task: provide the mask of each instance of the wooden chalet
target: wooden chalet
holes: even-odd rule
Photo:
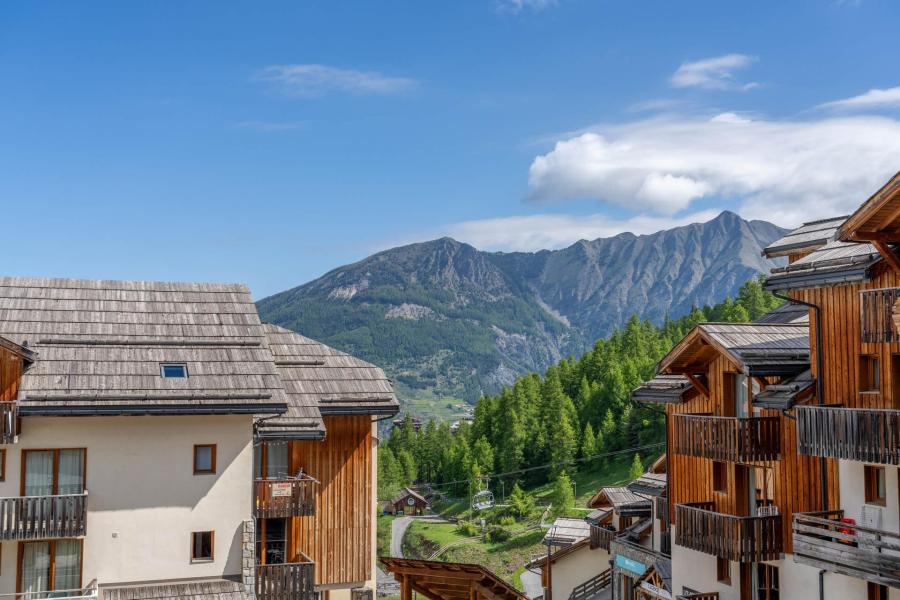
[[[809,309],[812,347],[811,376],[817,380],[818,399],[795,408],[798,452],[832,466],[827,472],[828,504],[816,511],[795,515],[792,524],[795,561],[827,573],[823,586],[827,597],[853,597],[888,598],[888,587],[900,598],[900,489],[897,467],[900,463],[900,295],[900,174],[894,176],[851,216],[841,221],[835,240],[784,267],[774,269],[766,284],[769,290],[789,295]]]
[[[421,516],[427,511],[429,504],[427,500],[420,494],[412,489],[405,487],[396,497],[391,500],[391,507],[393,515],[410,515]]]
[[[797,440],[795,425],[782,411],[787,407],[809,399],[813,385],[809,381],[809,330],[806,313],[782,308],[752,324],[703,323],[697,326],[659,362],[659,375],[632,392],[635,401],[662,404],[667,415],[667,490],[658,489],[654,500],[665,515],[663,530],[674,526],[674,537],[670,540],[675,586],[692,588],[689,574],[676,566],[680,554],[710,555],[710,570],[729,583],[734,598],[750,598],[752,582],[757,578],[756,564],[780,560],[793,549],[790,522],[793,513],[817,510],[822,506],[817,480],[818,460],[796,454]],[[707,581],[698,581],[698,587],[712,593]],[[636,486],[651,492],[649,480]],[[791,250],[803,248],[795,243]]]

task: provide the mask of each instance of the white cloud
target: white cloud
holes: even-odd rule
[[[829,102],[819,105],[819,108],[825,108],[841,110],[867,110],[896,107],[900,107],[900,86],[886,89],[872,89],[863,94],[848,98]]]
[[[734,72],[745,68],[757,61],[756,57],[733,53],[721,56],[683,63],[670,78],[670,83],[676,87],[696,87],[704,89],[723,90],[735,90],[744,91],[758,87],[759,84],[754,82],[742,84],[735,79]]]
[[[504,12],[518,13],[527,8],[536,11],[540,11],[553,6],[557,5],[557,0],[497,0],[497,7],[499,11]]]
[[[452,237],[484,250],[531,251],[566,247],[579,240],[613,236],[626,231],[641,235],[685,224],[709,221],[721,211],[708,210],[673,219],[648,216],[639,216],[623,220],[614,219],[602,214],[585,215],[545,214],[506,217],[462,222],[446,226],[433,233]]]
[[[851,212],[898,169],[900,152],[900,121],[878,116],[853,116],[806,121],[765,121],[727,113],[711,118],[670,116],[636,121],[620,125],[598,126],[557,143],[551,151],[534,158],[528,174],[533,199],[594,198],[603,202],[617,204],[639,213],[675,216],[700,198],[711,198],[737,204],[743,217],[766,219],[783,226],[795,225],[804,220]]]
[[[306,97],[317,96],[330,91],[334,91],[358,94],[388,95],[407,91],[415,87],[417,82],[411,78],[387,76],[377,72],[346,69],[317,64],[294,64],[292,65],[276,65],[267,67],[256,74],[257,79],[268,82],[287,95]]]

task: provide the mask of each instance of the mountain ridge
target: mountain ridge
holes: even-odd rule
[[[625,232],[612,237],[578,241],[563,249],[531,252],[487,252],[448,237],[386,249],[356,262],[332,270],[310,282],[258,301],[262,318],[382,365],[398,384],[399,395],[405,400],[426,399],[423,405],[454,399],[473,401],[483,393],[494,393],[523,373],[542,370],[567,354],[579,354],[634,314],[660,323],[666,315],[679,316],[695,306],[715,303],[736,292],[743,282],[773,265],[761,256],[761,249],[787,231],[765,221],[746,221],[726,210],[712,220],[641,235]]]

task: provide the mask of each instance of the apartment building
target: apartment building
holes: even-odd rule
[[[197,284],[21,278],[0,278],[0,539],[0,592],[29,598],[101,595],[116,600],[197,596],[305,598],[370,585],[374,579],[374,419],[395,414],[398,405],[380,370],[297,335],[261,323],[247,287],[238,285]],[[323,539],[352,540],[352,552],[335,554]],[[277,519],[283,519],[283,550],[277,550]],[[348,478],[359,488],[354,496],[341,495]]]
[[[821,511],[794,515],[792,523],[795,562],[821,572],[821,577],[810,585],[826,599],[849,598],[900,599],[900,511],[898,469],[900,462],[900,328],[900,263],[895,245],[900,242],[900,175],[896,175],[852,215],[833,220],[837,226],[824,245],[794,257],[787,266],[773,270],[766,285],[770,290],[791,296],[810,310],[811,370],[817,380],[818,398],[795,408],[798,453],[834,466],[827,470],[828,505]]]

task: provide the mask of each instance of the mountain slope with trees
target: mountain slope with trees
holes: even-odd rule
[[[661,325],[669,315],[686,315],[696,306],[710,305],[736,293],[741,283],[772,266],[760,256],[760,249],[783,234],[784,230],[764,221],[745,221],[733,213],[724,212],[711,221],[640,236],[626,233],[610,238],[579,242],[563,250],[507,253],[484,252],[448,238],[391,249],[330,272],[319,279],[260,301],[258,305],[262,319],[294,330],[382,366],[394,380],[401,400],[425,399],[439,406],[457,399],[473,403],[484,394],[496,394],[523,374],[542,371],[568,355],[579,355],[590,349],[593,341],[625,326],[631,314]]]
[[[402,486],[417,481],[432,482],[452,494],[465,495],[483,474],[512,473],[501,477],[508,489],[515,483],[528,487],[543,484],[578,468],[602,469],[607,455],[621,452],[629,463],[638,459],[632,449],[660,443],[664,438],[664,420],[658,412],[631,404],[629,392],[654,374],[656,362],[697,323],[709,321],[730,322],[749,322],[777,307],[781,301],[762,289],[762,279],[752,279],[739,288],[738,295],[712,307],[697,308],[681,319],[667,320],[660,326],[632,315],[624,327],[599,340],[580,359],[566,358],[549,367],[543,376],[533,373],[521,377],[497,394],[483,397],[476,405],[474,424],[462,426],[454,436],[447,423],[427,422],[418,433],[410,423],[394,429],[379,453],[379,497],[388,497]],[[631,470],[640,469],[640,463],[634,463]]]

